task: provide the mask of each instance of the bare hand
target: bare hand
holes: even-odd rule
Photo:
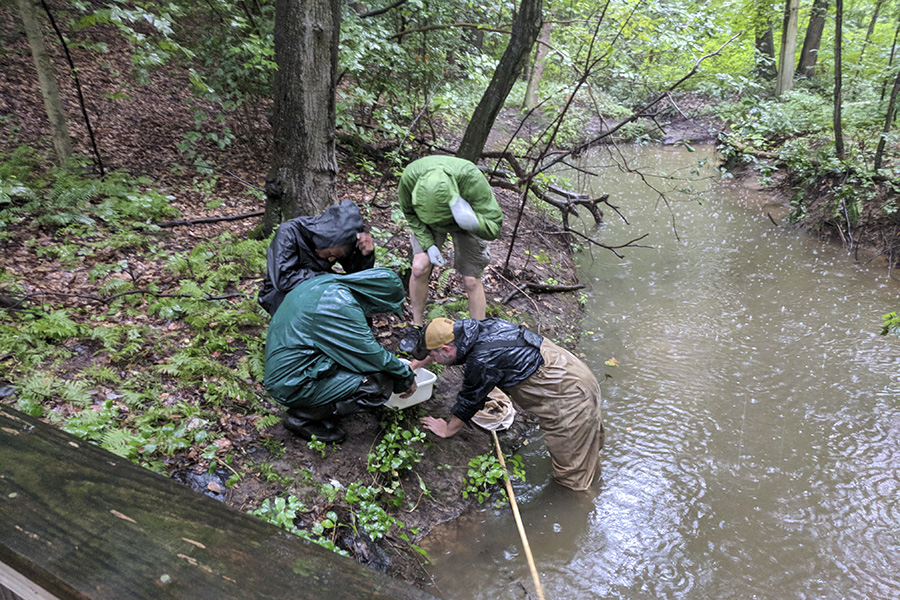
[[[432,357],[428,356],[421,360],[412,360],[409,365],[410,369],[414,371],[414,372],[420,368],[422,368],[433,362]]]
[[[427,416],[420,419],[425,428],[442,438],[449,438],[456,434],[462,427],[463,421],[454,416],[450,422],[437,418]]]
[[[357,233],[357,246],[358,248],[364,256],[368,256],[373,252],[375,247],[373,238],[369,233],[363,232]]]
[[[405,392],[399,394],[399,397],[404,399],[409,397],[411,396],[416,392],[417,388],[417,384],[415,379],[409,389]]]

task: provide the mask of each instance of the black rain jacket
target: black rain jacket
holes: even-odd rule
[[[336,247],[347,247],[349,251],[347,257],[338,261],[346,273],[354,273],[373,267],[375,263],[375,252],[365,257],[357,248],[357,234],[363,231],[364,224],[357,205],[349,200],[344,200],[338,205],[334,205],[318,216],[302,216],[285,222],[280,225],[267,251],[267,274],[257,301],[270,315],[274,315],[286,295],[302,282],[318,275],[333,273],[332,264],[316,255],[315,250]]]
[[[521,383],[536,372],[544,363],[540,350],[543,338],[525,327],[497,318],[489,318],[484,320],[469,319],[457,321],[454,326],[454,340],[457,350],[457,364],[463,364],[464,376],[463,383],[451,413],[467,423],[476,412],[483,408],[489,393],[496,387],[504,390]]]

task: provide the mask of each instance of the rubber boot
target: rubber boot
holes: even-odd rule
[[[398,350],[402,353],[412,355],[419,342],[420,338],[423,334],[423,330],[422,326],[411,325],[405,336],[401,340],[399,343]]]
[[[325,443],[341,443],[346,437],[346,432],[337,423],[334,405],[330,404],[320,407],[290,408],[285,411],[283,422],[286,429],[306,440],[311,441],[313,436],[319,441]]]
[[[350,397],[334,404],[335,412],[339,417],[362,412],[367,412],[384,405],[389,399],[393,390],[393,382],[385,373],[378,372],[365,377],[357,389]]]

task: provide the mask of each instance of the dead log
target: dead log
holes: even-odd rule
[[[563,285],[556,285],[540,284],[526,283],[525,286],[529,292],[537,294],[570,292],[585,288],[585,284]],[[501,303],[506,304],[513,298],[519,294],[525,293],[521,288],[518,287],[501,300]]]

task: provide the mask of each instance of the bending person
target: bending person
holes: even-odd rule
[[[303,281],[322,274],[332,273],[335,262],[341,265],[345,273],[353,273],[375,267],[374,242],[370,234],[363,232],[364,223],[357,205],[348,199],[316,216],[302,216],[285,222],[280,225],[267,251],[267,271],[264,283],[257,301],[270,315],[274,315],[286,295]]]
[[[413,355],[412,369],[416,369],[433,361],[445,365],[464,365],[464,378],[449,421],[428,416],[421,419],[425,427],[442,438],[452,437],[483,407],[489,394],[496,386],[509,395],[520,407],[536,415],[552,460],[554,480],[565,487],[580,491],[587,490],[599,475],[599,452],[603,445],[604,437],[601,421],[601,394],[598,382],[588,367],[571,353],[528,329],[498,318],[454,321],[440,318],[429,322]]]
[[[382,267],[346,275],[322,275],[306,281],[289,293],[271,321],[266,338],[264,386],[274,400],[286,408],[284,423],[286,428],[305,439],[315,436],[320,441],[338,443],[347,435],[337,422],[343,416],[373,409],[384,404],[394,391],[407,397],[416,391],[415,376],[410,368],[378,343],[365,318],[370,314],[393,312],[399,314],[405,297],[401,280],[394,272]]]
[[[405,168],[398,184],[399,203],[411,229],[413,257],[409,288],[413,327],[400,343],[400,350],[409,353],[414,348],[423,322],[432,267],[446,265],[441,250],[449,234],[452,239],[454,251],[454,267],[462,276],[468,299],[470,318],[485,319],[486,311],[486,299],[481,277],[491,258],[489,243],[500,235],[503,215],[488,181],[475,164],[466,160],[449,156],[429,156],[414,161]]]

